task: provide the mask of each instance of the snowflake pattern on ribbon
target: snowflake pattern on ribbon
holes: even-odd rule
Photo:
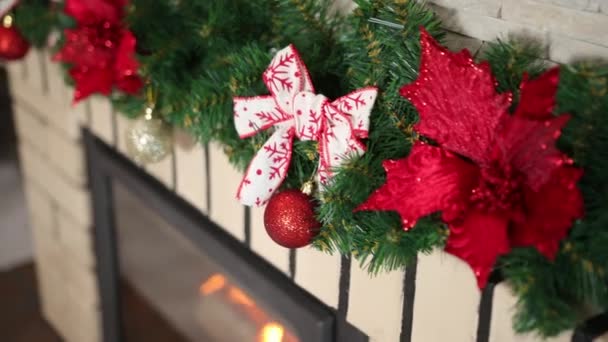
[[[237,197],[244,205],[264,205],[286,177],[291,160],[293,139],[317,141],[320,156],[317,179],[322,185],[326,185],[331,178],[333,169],[341,165],[347,157],[364,153],[365,147],[359,139],[367,137],[369,126],[369,117],[377,96],[377,89],[373,87],[362,88],[332,102],[322,95],[316,94],[307,69],[294,46],[290,45],[277,53],[262,77],[271,95],[251,97],[234,97],[234,111],[235,127],[241,138],[251,137],[261,131],[274,127],[274,132],[258,153],[253,158],[238,189]]]

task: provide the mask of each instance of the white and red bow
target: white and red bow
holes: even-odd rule
[[[332,175],[332,170],[343,163],[349,155],[360,155],[365,151],[365,147],[358,139],[367,137],[369,126],[369,117],[377,95],[377,89],[373,87],[363,88],[331,102],[324,96],[315,93],[307,69],[294,46],[290,45],[277,53],[263,75],[263,80],[271,95],[251,97],[234,97],[234,116],[236,129],[241,138],[250,137],[263,130],[274,127],[274,133],[253,158],[238,189],[237,198],[245,205],[264,205],[287,175],[292,153],[292,144],[294,136],[302,140],[313,140],[318,142],[319,162],[317,177],[319,182],[325,186]]]

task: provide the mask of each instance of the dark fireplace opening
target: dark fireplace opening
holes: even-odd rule
[[[103,341],[156,341],[291,342],[368,341],[367,337],[347,322],[341,310],[331,309],[294,283],[291,279],[212,222],[208,218],[120,154],[85,130],[83,134],[85,138],[94,216],[95,245],[101,302]],[[142,337],[142,331],[150,333],[150,337]]]
[[[167,222],[119,184],[113,184],[121,288],[120,293],[122,298],[131,297],[138,298],[148,307],[146,311],[156,313],[161,319],[156,322],[155,333],[173,337],[170,341],[219,341],[294,342],[300,341],[288,320],[272,312],[272,306],[255,297],[244,282],[230,276],[229,271],[219,265],[206,253],[198,248]],[[137,336],[139,328],[130,321],[130,309],[122,306],[123,332],[126,337]]]

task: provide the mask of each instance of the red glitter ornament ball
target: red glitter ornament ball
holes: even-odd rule
[[[0,59],[9,60],[15,60],[20,59],[25,56],[28,51],[30,47],[29,43],[14,26],[6,27],[0,24]]]
[[[314,236],[316,236],[320,228],[320,223],[316,220],[314,210],[314,204],[311,197],[298,190],[290,189],[276,194],[270,198],[264,213],[264,222],[267,233],[276,243],[284,247],[291,248],[297,248],[305,246],[309,244]]]

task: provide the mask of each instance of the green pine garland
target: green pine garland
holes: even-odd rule
[[[242,171],[270,134],[266,132],[241,140],[234,129],[232,114],[232,97],[259,95],[267,92],[260,76],[277,50],[293,42],[301,53],[319,93],[335,98],[355,89],[370,85],[378,86],[380,93],[371,117],[371,127],[365,156],[348,161],[337,173],[331,186],[319,196],[318,217],[323,227],[313,246],[326,252],[353,255],[373,273],[406,267],[419,253],[443,247],[449,232],[436,215],[420,220],[412,230],[404,232],[397,214],[389,212],[351,212],[385,181],[382,160],[405,158],[417,137],[412,128],[418,117],[415,108],[398,94],[398,89],[417,78],[420,51],[419,28],[423,25],[437,40],[443,37],[440,20],[424,5],[412,0],[356,0],[358,8],[347,17],[333,13],[331,0],[230,0],[218,1],[132,0],[127,10],[129,26],[138,38],[140,73],[158,93],[157,107],[167,122],[188,130],[204,144],[213,141],[219,142],[234,165]],[[608,161],[608,65],[581,63],[562,67],[556,113],[570,113],[572,117],[558,144],[585,172],[580,186],[585,198],[585,218],[576,222],[554,262],[549,261],[532,248],[518,248],[500,259],[496,267],[503,273],[519,299],[513,327],[520,332],[534,331],[543,336],[552,336],[576,326],[590,316],[608,310],[608,178],[605,173]],[[491,42],[481,58],[489,61],[498,82],[498,91],[512,91],[517,104],[519,87],[524,71],[533,77],[546,70],[540,46],[515,40]],[[24,0],[15,12],[17,25],[34,45],[43,47],[50,31],[71,26],[72,22],[44,0]],[[298,188],[313,177],[318,158],[315,142],[295,141],[291,166],[283,188]],[[112,100],[119,111],[130,117],[140,116],[145,98],[114,94]]]
[[[441,38],[440,21],[425,7],[415,2],[393,1],[366,1],[357,1],[359,7],[350,18],[349,30],[343,37],[341,44],[347,52],[344,63],[348,66],[348,73],[345,77],[351,90],[370,85],[378,86],[380,93],[371,116],[371,124],[366,155],[347,163],[337,174],[331,187],[322,193],[319,216],[325,227],[314,243],[316,247],[329,252],[338,251],[344,254],[354,254],[362,263],[369,261],[369,271],[390,270],[404,267],[421,251],[429,251],[443,242],[447,232],[442,225],[432,224],[430,220],[423,220],[407,234],[402,230],[400,218],[393,212],[365,212],[353,214],[353,210],[386,180],[381,161],[406,157],[415,138],[411,125],[418,119],[415,110],[397,91],[401,86],[414,80],[418,75],[419,43],[419,27],[423,26],[437,38]],[[401,25],[402,30],[369,21],[373,18]]]
[[[47,45],[47,40],[51,31],[58,27],[62,22],[69,21],[68,17],[62,15],[58,10],[49,10],[51,3],[47,0],[21,0],[20,3],[14,11],[14,19],[21,32],[28,41],[35,47],[42,48]]]

